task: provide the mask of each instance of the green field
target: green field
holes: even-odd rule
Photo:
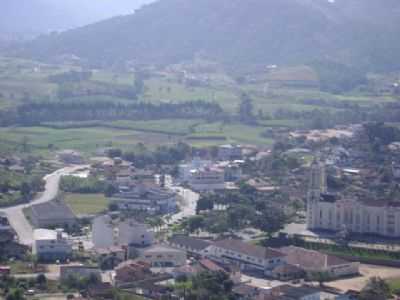
[[[53,150],[70,148],[91,154],[102,148],[111,146],[129,150],[138,143],[143,143],[150,148],[181,142],[185,142],[198,147],[210,146],[230,142],[268,146],[274,141],[261,136],[266,129],[277,127],[298,128],[304,126],[305,120],[276,118],[276,112],[287,110],[294,112],[302,112],[320,109],[336,112],[341,111],[333,105],[310,104],[309,100],[318,100],[339,102],[343,101],[356,103],[363,106],[394,101],[394,96],[384,95],[377,96],[356,91],[342,95],[336,95],[309,88],[274,86],[267,85],[263,79],[250,83],[237,84],[233,78],[221,71],[207,74],[209,80],[194,87],[186,83],[177,72],[157,72],[145,81],[145,92],[135,101],[144,101],[154,103],[171,102],[176,103],[197,100],[211,101],[220,104],[224,111],[235,117],[237,113],[242,93],[246,92],[253,100],[255,114],[262,114],[273,119],[261,118],[258,126],[249,126],[237,123],[209,123],[203,120],[180,120],[128,121],[124,120],[112,121],[62,122],[42,124],[42,127],[12,128],[0,128],[0,152],[9,152],[20,151],[22,140],[26,141],[32,153],[49,154]],[[50,65],[32,61],[0,57],[0,109],[8,109],[30,101],[57,101],[58,84],[49,82],[49,76],[70,71],[81,71],[79,67],[62,65]],[[113,87],[126,87],[134,84],[134,72],[119,72],[107,70],[92,70],[92,77],[80,83],[85,90],[103,85]],[[122,98],[111,95],[95,95],[94,94],[61,99],[65,102],[71,101],[94,102],[110,102],[128,104],[136,100]],[[287,77],[296,76],[313,78],[315,74],[310,70],[301,66],[283,69],[276,76]]]
[[[400,295],[400,278],[395,278],[387,280],[387,282],[389,285],[392,292],[393,293],[399,295]]]
[[[183,142],[199,147],[218,145],[229,142],[267,146],[271,145],[273,141],[262,137],[261,133],[268,127],[261,126],[253,127],[236,123],[207,123],[203,120],[160,120],[156,121],[124,121],[102,122],[82,122],[50,123],[40,127],[14,127],[0,128],[0,151],[7,152],[22,151],[23,143],[27,143],[29,153],[47,155],[59,149],[74,149],[90,155],[106,147],[116,147],[124,150],[133,149],[139,143],[143,143],[151,149],[161,145],[170,145]],[[272,123],[264,125],[273,127],[281,123]],[[291,124],[287,120],[281,124]]]
[[[100,194],[67,194],[64,200],[69,207],[71,208],[75,215],[91,215],[100,213],[107,210],[109,202],[104,195]]]

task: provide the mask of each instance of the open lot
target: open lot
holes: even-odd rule
[[[347,279],[338,280],[326,283],[326,285],[331,287],[336,288],[344,292],[350,290],[355,290],[360,291],[366,284],[370,278],[378,276],[383,279],[400,278],[400,268],[395,268],[380,266],[369,265],[361,264],[360,269],[361,276]]]
[[[75,215],[92,215],[97,214],[104,211],[108,208],[109,201],[105,197],[104,195],[100,194],[67,194],[65,197],[65,201],[67,205],[71,208]]]

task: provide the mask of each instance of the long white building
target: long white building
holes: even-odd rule
[[[92,226],[92,238],[94,247],[98,249],[116,246],[131,246],[142,247],[149,246],[153,243],[154,235],[152,231],[150,231],[146,225],[141,223],[136,222],[133,218],[120,219],[119,217],[114,217],[108,214],[96,217],[93,221]]]
[[[346,230],[350,232],[362,234],[373,234],[391,238],[400,237],[400,203],[381,201],[359,201],[352,199],[338,199],[335,196],[327,194],[326,175],[324,164],[318,161],[314,161],[311,166],[310,177],[310,183],[307,198],[307,227],[311,230],[319,230],[317,229],[337,231]]]

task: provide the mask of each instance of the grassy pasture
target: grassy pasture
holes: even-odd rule
[[[71,208],[75,215],[88,215],[97,214],[107,210],[109,202],[105,196],[101,194],[67,194],[64,200],[67,205]]]

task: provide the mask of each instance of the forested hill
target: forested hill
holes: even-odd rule
[[[74,54],[93,63],[109,64],[129,60],[153,63],[170,63],[190,59],[197,55],[228,63],[280,64],[307,63],[318,60],[330,60],[345,64],[366,67],[373,66],[384,70],[400,67],[400,1],[395,0],[214,0],[160,0],[139,10],[135,14],[116,18],[60,34],[40,38],[20,49],[19,54],[45,59],[64,54]]]

